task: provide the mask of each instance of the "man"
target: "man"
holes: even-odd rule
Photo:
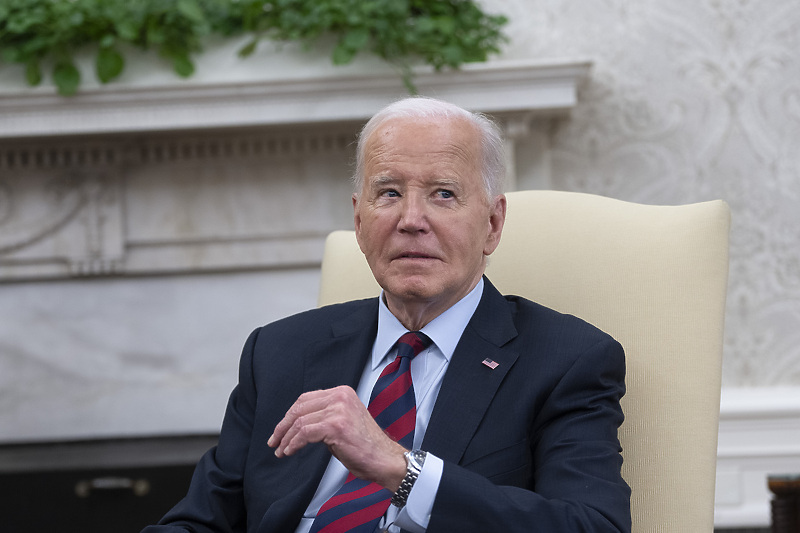
[[[619,401],[624,392],[624,355],[619,343],[576,317],[562,315],[518,297],[500,295],[483,275],[487,257],[499,245],[507,203],[502,193],[503,161],[501,137],[495,125],[484,117],[434,99],[409,98],[388,106],[369,121],[359,138],[354,207],[356,237],[383,292],[380,298],[329,306],[284,319],[253,332],[242,354],[239,383],[230,399],[218,445],[201,459],[187,497],[146,533],[178,531],[292,532],[401,530],[415,532],[621,532],[630,531],[630,490],[620,476],[621,461],[617,430],[623,419]],[[404,415],[387,424],[377,410],[402,405]],[[378,408],[384,388],[393,390],[404,379],[408,381],[401,392]],[[410,409],[405,403],[408,389],[412,395]]]

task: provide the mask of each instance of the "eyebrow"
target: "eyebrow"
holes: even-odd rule
[[[392,184],[396,183],[401,180],[397,178],[386,175],[381,175],[369,179],[370,186],[383,186]]]
[[[393,185],[401,182],[404,180],[388,175],[380,175],[369,179],[369,185],[372,187],[379,187],[389,185]],[[429,184],[433,186],[454,189],[459,189],[463,186],[460,181],[452,178],[433,178]]]
[[[432,181],[432,184],[439,187],[451,189],[461,189],[462,185],[460,181],[454,179],[448,178],[437,178]]]

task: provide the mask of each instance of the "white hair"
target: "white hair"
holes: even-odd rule
[[[355,173],[353,179],[356,194],[360,194],[363,187],[366,143],[373,133],[385,122],[397,118],[418,118],[422,119],[435,118],[449,119],[454,118],[463,118],[473,124],[479,133],[481,150],[480,158],[482,179],[488,200],[503,194],[505,174],[505,156],[501,130],[495,122],[483,114],[471,112],[453,104],[432,98],[415,96],[394,102],[376,113],[365,125],[360,132],[358,138]]]

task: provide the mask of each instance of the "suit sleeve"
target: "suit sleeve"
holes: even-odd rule
[[[245,464],[248,452],[254,417],[256,394],[252,370],[253,353],[259,329],[250,335],[244,346],[239,369],[239,382],[231,394],[227,407],[218,444],[203,456],[196,467],[187,496],[165,515],[157,525],[147,527],[141,533],[176,533],[180,532],[205,533],[219,532],[244,533],[246,529],[246,512],[243,496],[243,480]]]
[[[468,465],[460,466],[446,461],[427,532],[432,533],[451,531],[483,533],[496,531],[537,533],[608,532],[629,532],[631,528],[630,509],[630,490],[620,474],[622,461],[617,433],[623,417],[619,402],[624,392],[625,363],[622,346],[607,337],[580,355],[547,394],[530,425],[528,446],[532,463],[531,474],[521,486],[498,485]]]

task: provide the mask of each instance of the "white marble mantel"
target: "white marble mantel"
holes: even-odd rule
[[[149,87],[111,86],[85,90],[70,98],[60,97],[47,88],[0,95],[0,138],[239,127],[340,122],[362,122],[387,103],[408,94],[396,72],[381,70],[376,73],[334,75],[330,73],[254,81],[244,80],[224,83],[176,84]],[[416,71],[415,83],[420,93],[450,101],[467,108],[497,115],[563,114],[577,103],[577,87],[587,76],[592,62],[584,59],[539,61],[509,61],[465,65],[461,70],[436,73],[426,68]]]
[[[256,78],[252,75],[178,84],[174,80],[146,85],[125,84],[91,87],[68,99],[55,94],[52,86],[26,91],[0,86],[0,281],[98,275],[183,273],[317,265],[321,259],[322,241],[328,232],[350,226],[348,174],[354,136],[360,124],[384,105],[407,94],[399,77],[393,70],[362,68],[336,75],[331,71],[302,71],[293,77]],[[519,172],[537,175],[532,181],[548,186],[550,178],[547,162],[549,120],[565,114],[576,104],[579,85],[587,78],[591,64],[587,59],[538,61],[509,61],[465,66],[461,71],[418,71],[414,80],[421,94],[442,98],[498,117],[505,130],[508,162],[507,189],[514,190]],[[526,153],[516,155],[516,141],[525,138]]]

